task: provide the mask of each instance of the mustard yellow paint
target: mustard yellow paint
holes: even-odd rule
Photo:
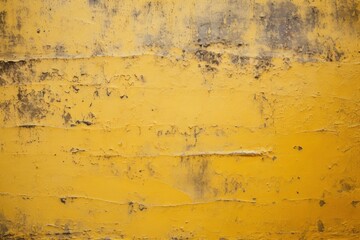
[[[46,1],[0,0],[0,239],[360,239],[360,44],[359,0],[327,0],[319,1],[297,0],[270,1],[216,0],[156,1],[62,0]]]

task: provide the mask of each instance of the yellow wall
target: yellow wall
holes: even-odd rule
[[[360,0],[285,0],[281,1],[209,0],[118,1],[114,0],[0,0],[0,191],[0,239],[183,239],[360,239],[360,16]]]

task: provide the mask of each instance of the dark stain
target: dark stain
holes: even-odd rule
[[[235,55],[231,55],[230,58],[231,58],[231,62],[234,64],[243,66],[248,65],[249,65],[250,61],[250,57],[244,56]]]
[[[56,56],[64,56],[66,51],[65,50],[65,46],[61,44],[57,44],[55,47],[55,52]]]
[[[300,47],[306,43],[306,37],[303,28],[304,24],[298,11],[298,7],[290,1],[279,2],[281,3],[270,2],[268,3],[269,15],[260,20],[265,26],[265,31],[264,31],[266,38],[265,44],[274,49],[296,49]]]
[[[0,112],[3,112],[4,116],[3,118],[3,122],[5,122],[10,119],[10,106],[12,105],[10,100],[6,100],[6,101],[0,103]]]
[[[1,239],[6,236],[9,229],[8,228],[5,224],[1,223],[0,224],[0,235]]]
[[[92,6],[96,5],[100,3],[100,0],[88,0],[89,5]]]
[[[78,93],[80,89],[75,85],[73,85],[71,86],[75,93]]]
[[[307,27],[311,29],[311,30],[315,28],[315,27],[319,25],[319,16],[320,12],[318,8],[313,6],[306,8],[306,21]]]
[[[324,232],[325,228],[325,227],[322,221],[320,220],[318,220],[317,223],[317,228],[319,232]]]
[[[27,78],[24,73],[26,66],[26,61],[22,60],[20,61],[0,61],[0,85],[5,85],[8,83],[22,83],[26,82]]]
[[[7,12],[5,11],[1,11],[0,14],[0,31],[1,35],[3,35],[4,36],[6,32],[5,30],[6,28],[6,20]]]
[[[70,151],[72,154],[76,154],[81,152],[85,152],[85,150],[83,149],[75,148],[71,148]]]
[[[339,61],[344,54],[344,53],[340,51],[336,48],[336,44],[331,38],[330,41],[325,47],[324,45],[324,49],[322,51],[325,56],[326,61],[331,62],[335,61]]]
[[[93,49],[92,56],[103,56],[105,51],[101,43],[96,42],[95,44],[94,42],[94,47]]]
[[[143,211],[147,210],[147,207],[145,205],[132,202],[129,202],[128,205],[128,214],[132,214],[137,212],[139,211]]]
[[[28,125],[21,125],[18,127],[22,128],[26,128],[31,129],[29,128],[34,128],[37,126],[35,125],[30,125],[26,124]]]
[[[67,204],[68,202],[72,202],[76,199],[78,198],[76,197],[61,197],[63,198],[59,198],[60,202],[64,204]]]
[[[16,19],[16,28],[17,30],[21,30],[22,26],[22,20],[20,16],[17,16]]]
[[[208,63],[209,64],[214,64],[219,65],[219,64],[221,61],[221,55],[220,53],[216,53],[209,51],[200,49],[195,52],[196,57],[201,61],[204,61]]]
[[[126,95],[121,95],[120,98],[123,99],[128,99],[128,96]]]
[[[352,179],[348,179],[348,180],[343,179],[342,180],[341,179],[339,183],[340,187],[341,188],[337,191],[339,192],[350,192],[354,190],[355,189],[355,185],[353,180]]]
[[[196,29],[197,33],[193,41],[201,46],[208,46],[212,44],[222,44],[238,46],[243,44],[242,36],[249,26],[250,22],[249,20],[251,11],[251,6],[246,1],[238,0],[228,0],[225,5],[220,5],[220,9],[216,10],[213,7],[210,2],[202,7],[205,11],[196,18]]]
[[[64,120],[65,124],[68,124],[72,119],[72,117],[70,113],[69,112],[65,112],[65,110],[62,116],[62,117]]]
[[[145,205],[141,204],[139,204],[139,207],[138,207],[140,211],[143,211],[147,209],[147,207]]]
[[[354,199],[351,203],[351,204],[353,207],[357,207],[357,203],[358,205],[360,202],[360,201],[355,201]]]
[[[319,203],[320,207],[324,206],[326,203],[324,200],[320,200]]]
[[[257,79],[259,79],[263,73],[268,71],[274,66],[272,63],[272,58],[271,56],[267,56],[263,55],[265,56],[260,56],[255,58],[254,74],[254,78]]]
[[[209,179],[208,173],[209,161],[205,159],[201,159],[197,164],[200,166],[192,166],[191,171],[191,176],[190,174],[191,182],[193,183],[196,193],[197,191],[198,196],[203,196],[206,189],[208,188],[209,184],[208,177]]]
[[[239,191],[244,192],[246,192],[245,188],[244,188],[242,183],[240,182],[235,178],[225,178],[224,186],[224,190],[225,194],[233,194]]]
[[[304,150],[303,149],[303,147],[301,146],[294,146],[293,149],[300,151]]]
[[[45,95],[50,92],[44,89],[39,91],[32,90],[29,92],[25,89],[20,88],[18,89],[17,100],[18,100],[17,105],[17,110],[21,118],[25,118],[30,120],[39,119],[45,118],[47,113],[49,112],[48,107],[49,109],[49,105],[45,100]]]
[[[142,11],[134,9],[132,13],[132,15],[135,20],[140,16],[141,12]]]
[[[332,0],[334,12],[333,13],[333,17],[335,17],[337,23],[341,25],[343,28],[344,24],[348,24],[351,27],[356,27],[356,29],[359,29],[359,23],[358,25],[359,15],[359,3],[358,1],[350,0],[334,0],[333,2]]]
[[[76,124],[80,125],[78,124],[83,124],[89,126],[93,124],[92,122],[84,120],[78,120],[77,119]]]
[[[58,78],[62,78],[62,73],[61,75],[58,69],[52,69],[52,71],[50,72],[42,72],[40,76],[39,75],[39,80],[41,81],[57,79]]]

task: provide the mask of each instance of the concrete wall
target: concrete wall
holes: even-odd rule
[[[359,0],[285,0],[281,1],[239,0],[165,0],[161,1],[69,0],[0,0],[0,239],[281,239],[360,239],[360,41]]]

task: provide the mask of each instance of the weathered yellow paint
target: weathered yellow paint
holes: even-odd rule
[[[292,1],[194,0],[143,1],[77,0],[32,1],[16,0],[0,0],[0,90],[0,239],[298,239],[360,239],[360,91],[359,0]]]

